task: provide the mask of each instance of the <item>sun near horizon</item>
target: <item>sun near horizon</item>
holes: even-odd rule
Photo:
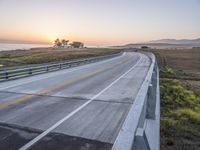
[[[87,45],[116,45],[129,43],[144,42],[151,40],[166,38],[180,39],[185,38],[199,38],[200,34],[200,18],[200,5],[200,1],[194,0],[189,1],[187,0],[173,0],[166,1],[154,0],[150,2],[147,0],[109,0],[111,1],[103,0],[99,1],[89,0],[81,1],[83,0],[72,0],[74,1],[66,0],[28,0],[0,0],[0,17],[1,21],[0,30],[0,39],[20,40],[25,41],[42,42],[51,44],[56,38],[64,38],[73,41],[75,40],[84,42]]]

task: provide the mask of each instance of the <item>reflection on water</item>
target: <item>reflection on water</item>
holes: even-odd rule
[[[42,44],[44,45],[40,44],[16,44],[4,43],[0,43],[0,51],[7,50],[23,49],[28,49],[36,47],[49,47],[52,45],[48,45]]]

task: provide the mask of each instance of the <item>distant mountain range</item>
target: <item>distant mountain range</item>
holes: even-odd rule
[[[200,45],[200,38],[196,39],[179,39],[181,40],[173,39],[167,39],[153,40],[147,43],[158,43],[173,44],[192,44],[196,45],[196,44]]]
[[[169,49],[173,48],[180,49],[196,47],[200,47],[200,38],[196,39],[183,39],[179,40],[175,39],[165,39],[155,40],[143,43],[132,43],[124,45],[119,46],[115,46],[115,47],[128,48],[139,48],[143,46],[147,46],[152,48],[165,49]]]

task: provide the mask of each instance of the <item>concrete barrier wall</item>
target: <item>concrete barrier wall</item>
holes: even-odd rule
[[[154,55],[150,53],[145,53],[145,55],[149,56],[152,62],[146,77],[138,93],[134,102],[124,123],[114,144],[112,148],[112,150],[159,150],[160,148],[160,101],[159,78],[159,73],[156,61]]]

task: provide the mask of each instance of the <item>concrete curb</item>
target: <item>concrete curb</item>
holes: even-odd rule
[[[131,149],[138,150],[159,150],[160,148],[160,134],[159,136],[160,128],[160,108],[159,85],[159,74],[156,62],[155,57],[153,54],[149,53],[145,55],[147,55],[151,58],[152,62],[146,77],[140,89],[132,106],[124,123],[112,148],[112,150],[133,150]]]

